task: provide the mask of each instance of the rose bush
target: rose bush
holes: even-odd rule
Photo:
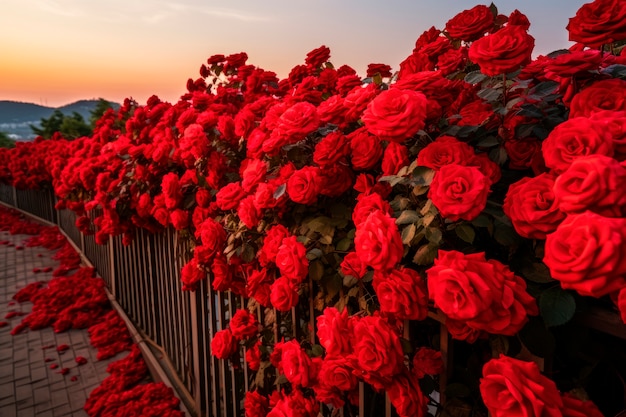
[[[480,5],[452,17],[442,30],[431,28],[418,37],[414,49],[394,73],[386,64],[371,64],[364,79],[350,66],[333,66],[326,46],[311,51],[285,78],[247,63],[246,53],[211,56],[175,105],[152,96],[144,106],[128,99],[119,111],[109,111],[98,122],[93,137],[67,141],[59,137],[1,150],[0,179],[19,188],[53,187],[60,207],[76,211],[80,228],[101,243],[118,234],[129,244],[138,227],[156,233],[171,225],[190,248],[181,276],[186,290],[232,291],[225,326],[210,336],[212,353],[237,368],[251,368],[246,414],[273,415],[316,415],[321,401],[323,414],[359,403],[358,381],[371,390],[386,393],[400,415],[424,415],[435,402],[439,369],[422,352],[440,347],[440,323],[451,336],[467,371],[493,354],[532,355],[536,359],[567,353],[561,344],[539,343],[575,326],[574,314],[598,297],[605,308],[613,300],[624,316],[624,154],[624,99],[626,59],[618,43],[599,51],[595,42],[621,41],[621,21],[605,11],[624,9],[623,0],[597,0],[583,7],[569,25],[570,37],[584,44],[532,59],[534,38],[528,34],[530,22],[520,11],[500,15],[495,7]],[[530,415],[567,415],[556,388],[537,398],[519,385],[545,383],[539,372],[511,361],[488,366],[483,401],[496,415],[523,408]],[[568,356],[555,363],[569,379],[558,387],[590,386],[584,375],[569,376],[569,367],[583,368],[579,360]],[[452,376],[448,358],[444,358],[444,375]]]

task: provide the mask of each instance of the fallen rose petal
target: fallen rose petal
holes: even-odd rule
[[[66,344],[62,344],[62,345],[57,346],[56,350],[58,351],[56,352],[62,353],[68,350],[69,348],[70,347]]]
[[[70,369],[68,368],[62,368],[58,373],[62,374],[63,375],[67,375],[70,371]]]
[[[0,324],[0,328],[5,327],[8,325],[8,322],[4,321],[1,321]]]
[[[58,364],[52,364],[50,365],[50,369],[51,369],[53,370],[58,368]]]
[[[78,365],[82,365],[87,363],[88,360],[85,357],[81,356],[77,356],[75,359],[75,360]]]
[[[72,376],[70,379],[72,382],[77,381],[78,377],[76,376]]]

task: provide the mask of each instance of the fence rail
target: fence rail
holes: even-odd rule
[[[248,371],[245,361],[245,352],[241,351],[237,362],[219,360],[210,354],[210,343],[216,332],[226,328],[236,309],[247,307],[247,300],[232,293],[215,292],[205,280],[196,292],[182,291],[180,271],[190,256],[188,244],[181,241],[176,231],[170,228],[156,235],[139,229],[132,244],[124,245],[121,236],[110,238],[106,245],[97,244],[93,235],[82,234],[77,227],[75,213],[68,210],[55,211],[55,196],[49,191],[17,190],[0,183],[0,200],[58,225],[90,261],[105,281],[109,290],[159,360],[159,364],[185,403],[187,409],[195,416],[239,417],[244,415],[243,400],[256,374]],[[263,323],[267,315],[273,316],[275,340],[279,340],[284,335],[297,335],[304,322],[315,332],[313,299],[310,295],[309,306],[296,313],[295,308],[286,314],[257,306],[258,321]],[[362,416],[375,414],[390,417],[395,414],[386,396],[374,393],[367,385],[359,383],[359,407],[348,414]],[[449,339],[445,327],[434,321],[434,326],[440,326],[440,347],[447,365],[451,358],[447,355]],[[445,371],[439,382],[439,390],[444,393],[446,377]],[[314,282],[309,281],[309,292]]]

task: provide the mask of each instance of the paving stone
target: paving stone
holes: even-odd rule
[[[87,416],[83,409],[84,403],[90,392],[107,377],[106,368],[109,363],[119,358],[98,362],[96,356],[97,350],[90,345],[87,330],[73,330],[57,334],[50,328],[33,331],[26,331],[14,336],[10,335],[11,329],[20,323],[23,317],[18,316],[7,320],[10,325],[0,329],[0,417],[56,417]],[[0,245],[0,319],[10,311],[30,312],[32,307],[31,303],[18,303],[8,306],[16,292],[32,282],[51,279],[53,274],[34,274],[31,269],[58,265],[57,261],[50,260],[53,253],[42,248],[29,248],[19,251],[5,245]],[[0,239],[10,240],[16,244],[22,244],[28,236],[15,236],[4,233]],[[85,356],[88,360],[88,365],[79,367],[75,361],[75,356]],[[62,344],[69,344],[70,350],[60,355],[54,348]],[[65,377],[58,372],[63,366],[71,369],[70,374]],[[52,363],[59,365],[56,371],[49,368]],[[77,381],[70,381],[71,374],[77,376]],[[53,362],[45,362],[45,358],[52,358]],[[42,258],[37,257],[38,252],[44,254]],[[51,349],[41,349],[50,344]]]

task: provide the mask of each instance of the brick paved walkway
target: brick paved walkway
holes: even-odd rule
[[[14,246],[0,245],[0,321],[7,321],[10,325],[0,328],[0,417],[39,417],[88,416],[82,408],[88,395],[107,375],[106,368],[109,363],[123,357],[127,351],[105,361],[96,361],[97,350],[90,345],[87,330],[72,330],[57,334],[50,328],[34,331],[28,330],[12,337],[10,333],[12,328],[21,322],[21,317],[5,318],[10,311],[30,312],[31,303],[9,305],[15,292],[32,282],[52,279],[52,273],[34,273],[32,268],[58,267],[58,262],[50,259],[54,252],[38,247],[16,250],[15,246],[21,246],[28,235],[11,235],[7,232],[0,232],[0,241],[7,240],[13,242]],[[81,355],[89,360],[86,364],[79,366],[74,359]],[[58,353],[56,347],[65,343],[71,348],[63,353]],[[61,368],[69,368],[69,373],[63,376],[60,372]],[[54,370],[50,368],[53,363],[59,366]],[[53,346],[47,349],[42,349],[47,346]]]

